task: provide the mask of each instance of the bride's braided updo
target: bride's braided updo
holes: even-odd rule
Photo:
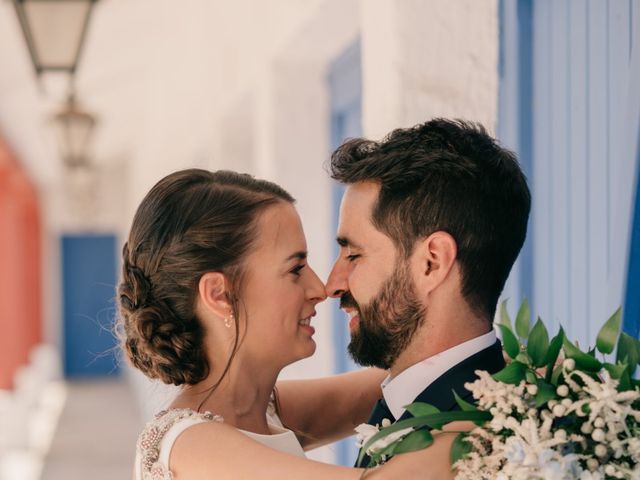
[[[279,201],[294,202],[293,198],[278,185],[246,175],[228,171],[211,172],[198,169],[189,169],[170,174],[155,185],[142,201],[135,215],[128,240],[123,247],[122,279],[118,287],[119,319],[123,350],[133,365],[149,377],[174,385],[195,384],[207,377],[209,367],[204,351],[203,328],[194,311],[199,281],[204,273],[215,271],[227,274],[233,289],[230,299],[236,318],[243,261],[255,238],[257,218],[265,208]]]

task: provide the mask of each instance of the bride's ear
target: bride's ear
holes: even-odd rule
[[[228,292],[228,282],[224,274],[219,272],[207,272],[199,279],[198,290],[199,302],[201,306],[217,316],[221,318],[225,318],[229,316],[232,309],[229,299]]]

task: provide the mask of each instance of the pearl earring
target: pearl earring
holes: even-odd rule
[[[229,317],[225,317],[224,322],[225,327],[230,329],[234,320],[234,316],[233,313],[230,313]]]

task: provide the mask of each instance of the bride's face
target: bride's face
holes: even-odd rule
[[[248,254],[239,310],[241,325],[247,326],[241,349],[245,355],[282,365],[310,356],[314,353],[316,345],[313,339],[314,330],[311,319],[315,314],[315,305],[326,298],[324,285],[307,263],[307,246],[300,219],[292,204],[281,202],[266,209],[258,219],[257,237],[252,251]]]

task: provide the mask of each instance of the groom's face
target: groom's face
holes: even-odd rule
[[[411,273],[410,261],[400,254],[390,238],[375,228],[371,220],[371,215],[379,193],[379,185],[372,182],[359,182],[348,187],[342,201],[337,239],[341,250],[327,281],[327,294],[340,300],[341,308],[350,316],[349,327],[351,335],[349,352],[358,364],[389,368],[406,347],[423,321],[425,311],[416,294]]]

